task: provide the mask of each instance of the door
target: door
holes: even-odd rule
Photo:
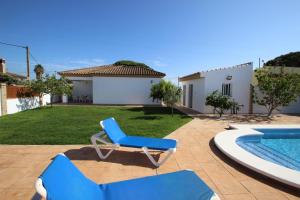
[[[186,106],[186,85],[183,85],[183,106]]]
[[[189,99],[188,104],[189,102],[188,107],[191,108],[192,108],[193,102],[193,84],[189,84]]]

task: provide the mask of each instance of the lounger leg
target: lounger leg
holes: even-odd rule
[[[147,147],[144,147],[142,148],[144,152],[145,153],[152,163],[154,165],[157,167],[161,166],[175,151],[176,153],[176,148],[172,148],[168,150],[168,154],[159,162],[155,161],[155,160],[151,154],[149,152]]]
[[[100,138],[100,136],[104,134],[103,132],[98,133],[100,134],[96,134],[91,137],[91,141],[97,153],[101,160],[102,159],[106,159],[115,149],[119,148],[119,145],[117,144],[110,144],[113,145],[112,148],[113,149],[111,149],[104,155],[101,151],[100,147],[98,146],[97,141],[98,141],[105,144],[109,144],[109,143]]]

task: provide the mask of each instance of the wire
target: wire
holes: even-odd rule
[[[29,53],[31,57],[36,63],[36,64],[40,64],[39,63],[35,58],[29,50]]]
[[[7,45],[8,46],[12,46],[22,48],[26,48],[28,47],[20,45],[7,43],[5,42],[1,42],[0,40],[0,44]],[[37,60],[29,50],[30,57],[35,61],[36,65],[37,64],[39,63]]]
[[[0,40],[0,44],[11,46],[22,48],[26,48],[26,46],[24,46],[13,44],[2,42]]]

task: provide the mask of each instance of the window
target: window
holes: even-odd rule
[[[232,96],[232,88],[231,84],[222,84],[222,95],[231,96]]]

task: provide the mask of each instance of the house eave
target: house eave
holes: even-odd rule
[[[195,73],[181,77],[179,78],[179,82],[192,80],[199,79],[201,78],[201,74],[202,73],[199,72]]]
[[[139,78],[164,78],[166,75],[165,74],[161,75],[116,75],[110,74],[112,75],[108,74],[110,75],[104,74],[106,75],[100,74],[73,74],[57,73],[61,76],[68,77],[122,77]]]

